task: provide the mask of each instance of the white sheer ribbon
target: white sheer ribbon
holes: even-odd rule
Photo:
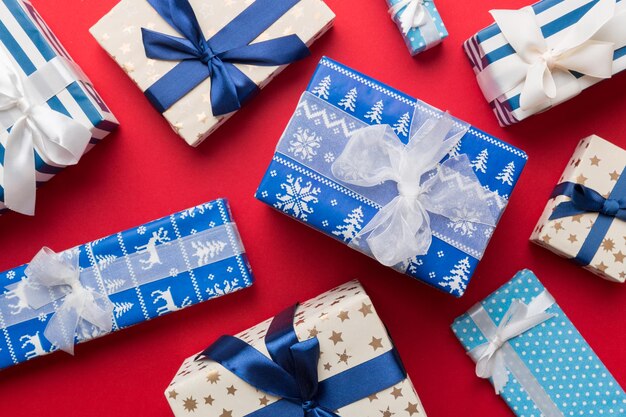
[[[408,35],[409,31],[416,28],[420,28],[420,32],[424,38],[425,42],[428,44],[439,40],[439,34],[432,17],[424,4],[429,0],[401,0],[390,7],[389,12],[393,19],[397,19],[400,24],[403,34]]]
[[[476,363],[476,375],[482,378],[491,378],[497,395],[501,393],[509,380],[508,372],[512,373],[544,417],[563,417],[562,413],[554,403],[538,381],[509,343],[510,340],[554,317],[554,314],[546,312],[555,302],[554,298],[545,289],[527,305],[517,299],[513,301],[497,327],[480,302],[472,308],[468,314],[488,341],[487,343],[480,345],[468,352],[470,356]]]
[[[440,119],[428,118],[417,130],[414,122],[408,146],[403,144],[389,125],[377,125],[365,127],[353,133],[345,148],[332,165],[332,174],[340,181],[362,187],[375,187],[386,181],[397,183],[397,196],[382,208],[360,232],[354,242],[364,237],[372,254],[378,261],[387,266],[395,266],[417,255],[426,254],[432,242],[432,233],[429,212],[456,221],[465,221],[494,226],[497,220],[490,207],[497,204],[497,197],[484,190],[472,169],[466,154],[451,158],[440,164],[441,160],[454,148],[467,129],[463,129],[448,137],[456,122],[446,113]],[[420,118],[415,114],[414,121]]]
[[[59,93],[78,78],[66,61],[57,56],[27,77],[11,63],[10,58],[0,56],[0,114],[0,129],[5,130],[10,129],[5,148],[3,179],[5,205],[12,210],[29,215],[34,215],[36,184],[35,149],[46,162],[61,166],[75,165],[84,152],[91,138],[90,130],[79,122],[50,108],[45,102]]]
[[[613,73],[613,58],[614,50],[626,44],[626,13],[616,14],[616,0],[601,0],[577,22],[562,32],[556,41],[546,40],[538,24],[533,10],[529,7],[518,10],[493,10],[491,13],[507,41],[515,51],[514,55],[493,62],[477,75],[477,79],[486,98],[490,102],[504,94],[517,88],[521,88],[520,105],[522,110],[536,112],[572,98],[581,92],[582,87],[572,71],[591,77],[601,79],[610,78]]]

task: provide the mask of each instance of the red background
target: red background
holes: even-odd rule
[[[473,365],[448,327],[455,318],[524,268],[534,270],[618,380],[626,386],[626,287],[605,281],[532,244],[527,240],[553,188],[579,139],[595,133],[626,148],[626,75],[616,76],[555,109],[510,128],[500,128],[478,88],[461,46],[464,40],[491,22],[488,9],[524,7],[527,0],[440,0],[436,1],[451,36],[439,47],[411,59],[396,27],[389,19],[384,0],[326,0],[337,15],[335,27],[312,47],[313,56],[290,66],[256,98],[195,150],[185,145],[87,31],[117,0],[32,0],[41,14],[91,79],[120,121],[122,127],[86,156],[78,166],[67,169],[38,192],[37,216],[32,218],[11,214],[0,217],[0,271],[28,261],[43,245],[62,250],[221,196],[229,198],[254,270],[256,284],[250,289],[196,306],[77,347],[75,357],[58,353],[1,372],[0,379],[0,414],[7,416],[171,416],[163,392],[184,358],[204,348],[223,333],[236,333],[269,317],[296,300],[305,300],[353,278],[361,279],[394,338],[429,417],[512,415],[504,402],[495,395],[489,383],[474,376]],[[252,197],[273,153],[274,147],[321,55],[325,54],[467,121],[528,152],[530,160],[474,279],[463,299],[455,299],[401,275],[263,205]]]

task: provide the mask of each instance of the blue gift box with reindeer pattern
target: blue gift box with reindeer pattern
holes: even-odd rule
[[[334,177],[331,166],[346,146],[352,132],[369,125],[388,124],[403,144],[409,142],[410,129],[413,115],[441,114],[441,111],[332,60],[323,57],[307,89],[303,94],[291,119],[281,138],[270,165],[256,193],[258,199],[304,223],[367,254],[359,238],[359,233],[380,210],[386,204],[398,195],[396,183],[384,182],[377,190],[370,192],[361,187],[344,183]],[[469,281],[483,254],[494,228],[465,221],[449,221],[430,213],[433,235],[432,243],[426,255],[413,257],[394,267],[401,272],[455,296],[462,296]],[[497,212],[499,219],[527,160],[527,154],[471,126],[448,156],[466,154],[483,189],[498,194],[502,203]]]
[[[80,271],[80,283],[87,288],[94,288],[107,295],[113,306],[113,332],[164,314],[248,287],[253,281],[248,261],[227,201],[219,199],[171,215],[125,231],[75,247],[64,252],[77,257]],[[45,328],[59,307],[59,301],[52,301],[38,309],[31,308],[21,285],[26,281],[25,271],[28,264],[0,273],[0,327],[2,334],[0,341],[0,369],[52,352],[57,349],[44,336]],[[104,332],[93,326],[81,326],[75,337],[77,343],[103,336]]]

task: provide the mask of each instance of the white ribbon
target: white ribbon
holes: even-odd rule
[[[455,121],[446,113],[438,120],[430,118],[411,136],[408,145],[403,144],[389,125],[373,125],[355,131],[341,154],[332,165],[332,172],[335,178],[346,183],[364,187],[374,187],[386,181],[397,182],[398,195],[380,210],[360,232],[354,242],[365,236],[371,253],[378,261],[387,266],[394,266],[415,256],[427,254],[432,241],[429,213],[437,214],[455,221],[459,220],[495,226],[496,220],[488,204],[496,204],[495,197],[483,189],[472,169],[466,155],[461,155],[439,163],[451,150],[465,133],[465,128],[448,138]]]
[[[33,215],[35,206],[36,180],[35,151],[47,162],[60,166],[76,165],[84,152],[91,138],[90,130],[72,118],[51,109],[46,102],[78,79],[61,57],[54,58],[28,77],[24,76],[11,62],[9,58],[1,57],[0,62],[0,127],[10,130],[5,148],[3,185],[5,194],[4,202],[7,207],[22,214]]]
[[[80,326],[91,324],[107,334],[112,330],[113,320],[113,305],[107,296],[89,287],[83,286],[79,278],[80,274],[77,255],[70,252],[64,252],[58,255],[50,249],[44,247],[34,258],[25,270],[26,279],[20,282],[18,292],[23,291],[25,300],[32,309],[39,309],[53,302],[60,301],[61,305],[57,308],[55,313],[49,321],[43,335],[55,346],[73,355],[75,336]]]
[[[497,60],[477,75],[478,81],[489,102],[521,85],[520,106],[522,110],[535,112],[572,98],[581,92],[582,86],[571,72],[577,72],[587,76],[602,79],[610,78],[613,73],[613,56],[616,45],[626,42],[626,15],[622,14],[616,19],[616,0],[601,0],[576,23],[563,31],[557,43],[553,46],[545,39],[532,8],[528,7],[520,10],[493,10],[491,13],[507,41],[517,54],[510,59]]]
[[[414,28],[421,27],[427,24],[429,15],[428,12],[424,6],[426,0],[400,0],[399,2],[391,6],[389,10],[392,19],[396,19],[400,22],[401,28],[404,34],[407,35],[410,30]]]

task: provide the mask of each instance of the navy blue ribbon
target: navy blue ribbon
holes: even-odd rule
[[[199,358],[207,358],[218,363],[250,385],[268,394],[282,399],[251,413],[244,417],[339,417],[336,410],[402,382],[406,377],[406,373],[395,348],[377,357],[320,382],[317,371],[320,352],[318,338],[313,338],[299,342],[293,327],[293,319],[297,305],[285,310],[274,318],[265,337],[265,343],[271,358],[267,357],[245,342],[232,336],[223,336],[200,354]]]
[[[257,0],[207,41],[204,35],[195,14],[188,0],[146,0],[168,24],[183,36],[183,38],[172,36],[142,28],[143,42],[147,58],[181,62],[147,89],[144,94],[159,111],[163,113],[207,78],[211,78],[211,101],[213,114],[217,116],[237,110],[258,90],[258,86],[234,65],[234,63],[262,66],[276,66],[288,64],[310,55],[307,46],[295,35],[291,35],[256,43],[249,45],[254,40],[296,4],[301,0]]]
[[[551,199],[561,195],[570,197],[570,201],[559,203],[548,220],[553,220],[588,213],[595,213],[599,214],[582,246],[574,260],[585,267],[591,263],[610,227],[615,218],[626,222],[626,167],[621,174],[608,198],[604,197],[596,191],[581,184],[576,184],[569,182],[560,183],[555,188],[551,196]]]

